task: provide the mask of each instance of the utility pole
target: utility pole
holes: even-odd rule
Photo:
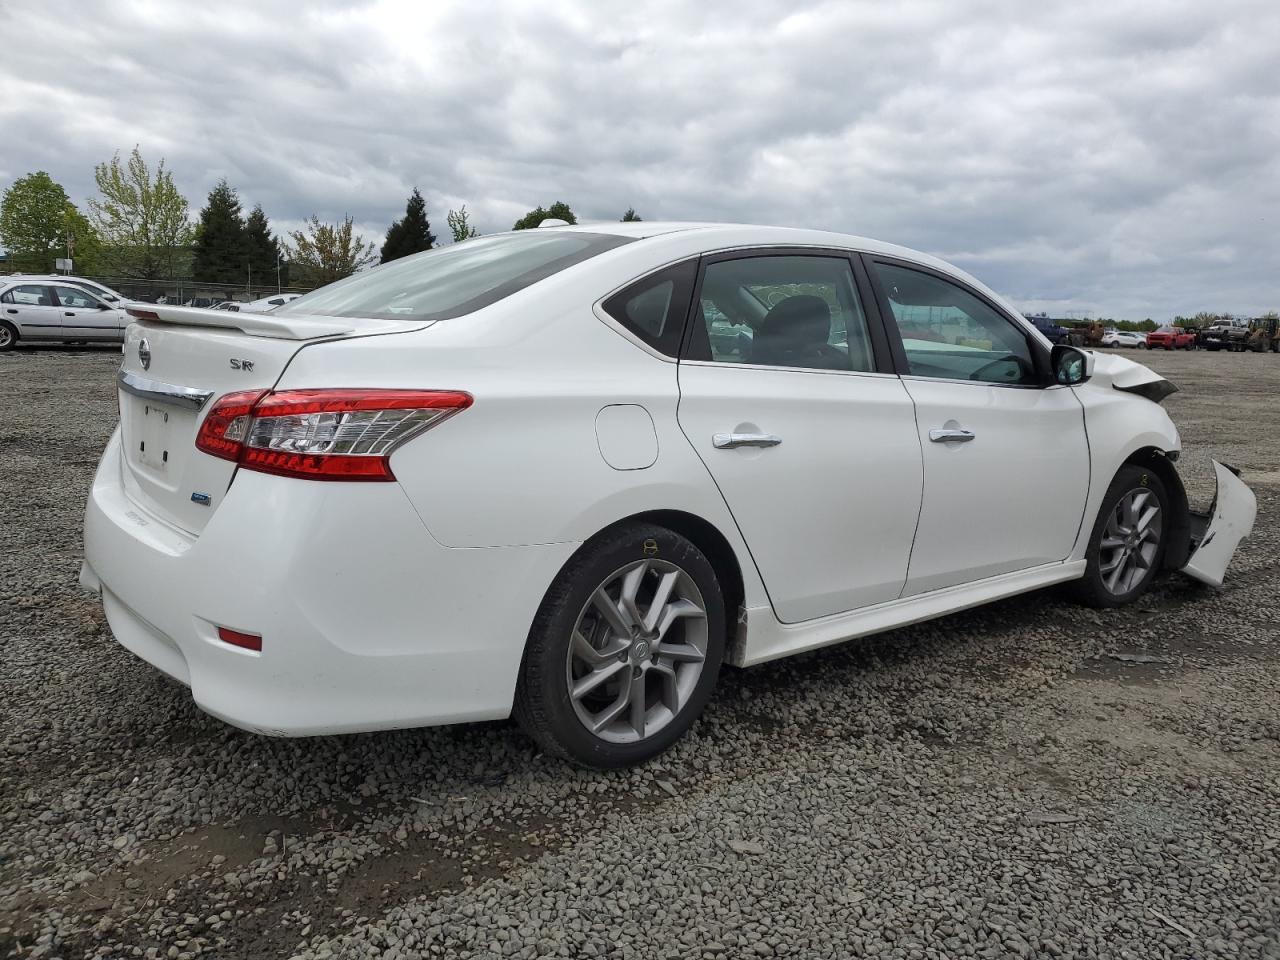
[[[278,294],[282,292],[281,277],[281,254],[278,250],[277,255],[277,292]]]

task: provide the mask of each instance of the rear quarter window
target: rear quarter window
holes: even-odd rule
[[[664,355],[674,358],[679,354],[697,270],[697,260],[692,260],[668,267],[633,283],[604,301],[601,307],[615,320],[636,338]]]

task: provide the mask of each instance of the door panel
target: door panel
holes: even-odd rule
[[[907,377],[903,381],[916,406],[925,471],[925,492],[904,595],[908,596],[1065,559],[1073,547],[1082,517],[1089,484],[1089,460],[1082,406],[1069,387],[1018,388]],[[973,439],[949,438],[930,439],[933,431],[965,431]]]
[[[799,622],[897,598],[902,589],[921,500],[921,457],[911,400],[898,377],[764,369],[758,367],[681,362],[679,372],[680,395],[679,423],[720,489],[751,552],[780,621]],[[715,446],[717,433],[778,438],[779,444],[767,446]]]
[[[58,339],[61,335],[61,311],[57,304],[50,287],[38,284],[25,284],[12,288],[6,292],[0,305],[4,318],[18,327],[20,338],[25,340],[44,339]]]
[[[121,338],[120,311],[112,309],[99,309],[101,301],[79,288],[61,285],[56,285],[54,289],[61,311],[62,335],[68,339],[101,340],[116,340]]]
[[[1074,544],[1089,488],[1089,457],[1082,406],[1070,388],[1046,385],[1047,356],[1038,339],[981,293],[957,279],[917,265],[876,259],[870,263],[880,306],[901,363],[904,386],[914,401],[925,470],[923,503],[903,596],[910,596],[1067,559]]]

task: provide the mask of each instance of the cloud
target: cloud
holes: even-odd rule
[[[1126,317],[1164,317],[1208,308],[1250,313],[1280,307],[1274,264],[1280,261],[1280,88],[1273,77],[1280,8],[1269,2],[1135,4],[1086,0],[1068,6],[985,0],[975,2],[690,4],[329,2],[300,4],[278,0],[178,6],[154,0],[48,0],[2,7],[0,28],[10,41],[0,65],[6,150],[0,156],[0,185],[37,168],[48,170],[79,201],[93,194],[92,166],[137,143],[150,161],[164,156],[195,209],[223,175],[284,230],[314,213],[331,220],[350,212],[367,236],[378,241],[416,183],[439,235],[447,208],[465,203],[482,232],[500,231],[533,206],[563,198],[584,218],[616,219],[631,205],[648,219],[713,219],[817,226],[904,243],[952,260],[1028,307]]]

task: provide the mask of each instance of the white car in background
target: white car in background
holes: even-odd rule
[[[0,352],[11,350],[21,342],[121,342],[130,319],[121,308],[108,303],[86,288],[70,282],[37,279],[7,278],[0,282]]]
[[[186,685],[201,708],[243,728],[275,735],[311,735],[516,717],[546,752],[603,768],[645,761],[683,736],[710,699],[722,662],[745,667],[1068,580],[1092,604],[1115,606],[1139,598],[1162,568],[1218,584],[1256,509],[1252,491],[1221,464],[1213,518],[1191,514],[1175,465],[1181,441],[1160,400],[1175,388],[1152,371],[1119,357],[1050,344],[1003,299],[948,263],[896,246],[832,233],[765,227],[639,222],[495,234],[397,260],[323,288],[267,314],[136,305],[118,378],[121,424],[108,443],[88,499],[82,584],[100,593],[110,627],[121,644]]]
[[[56,274],[50,275],[41,275],[25,274],[0,278],[0,280],[9,281],[23,280],[45,283],[66,283],[86,289],[99,299],[114,307],[122,307],[130,303],[135,302],[123,294],[99,282],[76,276]]]
[[[218,305],[215,309],[226,310],[231,312],[264,313],[270,312],[276,308],[299,298],[302,294],[286,293],[247,302],[226,301]]]
[[[1101,340],[1101,346],[1106,347],[1147,349],[1145,335],[1128,331],[1106,330]]]

